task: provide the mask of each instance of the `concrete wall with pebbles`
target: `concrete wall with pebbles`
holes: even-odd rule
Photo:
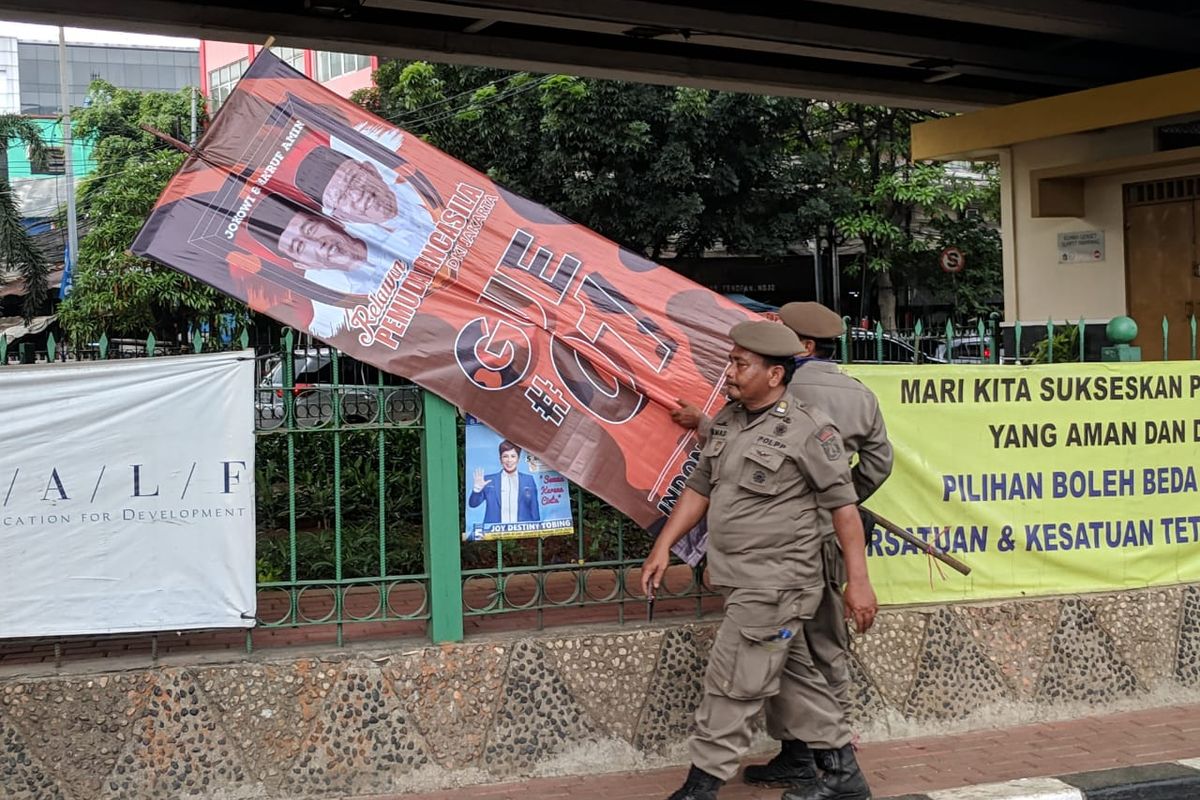
[[[701,690],[701,678],[716,622],[614,629],[578,628],[398,651],[370,650],[284,658],[272,653],[225,664],[181,662],[115,672],[98,665],[92,674],[11,674],[0,678],[0,797],[16,800],[347,797],[387,794],[566,770],[616,770],[680,760]],[[868,738],[986,725],[1000,718],[995,710],[1021,708],[1027,719],[1078,714],[1200,690],[1200,586],[1190,585],[1126,593],[966,606],[885,610],[872,632],[855,639],[852,657],[854,723]]]

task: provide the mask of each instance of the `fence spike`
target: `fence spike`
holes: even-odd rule
[[[1080,364],[1086,362],[1086,353],[1085,343],[1086,329],[1085,320],[1082,315],[1077,325],[1078,335],[1079,357]]]
[[[109,340],[106,333],[103,332],[99,340],[99,358],[102,360],[107,360],[109,348]]]
[[[1022,324],[1019,320],[1014,323],[1014,355],[1015,363],[1020,363],[1021,351],[1022,329]]]
[[[157,343],[154,333],[150,333],[146,340],[146,349],[148,357],[154,357]]]
[[[883,342],[884,330],[881,321],[877,321],[875,329],[876,339],[876,357],[877,363],[883,363]]]
[[[8,341],[7,336],[0,336],[0,366],[7,365],[8,357]]]
[[[1169,339],[1169,322],[1167,316],[1164,314],[1162,322],[1163,348],[1163,360],[1165,361],[1169,359],[1168,351]]]
[[[239,340],[243,349],[248,348],[250,339],[248,329],[243,328],[240,335]]]
[[[1190,353],[1192,361],[1197,359],[1197,321],[1194,312],[1190,317]]]
[[[1047,363],[1052,364],[1054,363],[1054,325],[1052,319],[1048,319],[1046,328],[1047,336]]]
[[[918,319],[914,327],[914,332],[917,337],[921,337],[923,334],[924,328],[922,319]]]
[[[47,359],[49,362],[53,362],[57,360],[57,342],[53,332],[51,332],[47,338]]]
[[[192,342],[194,353],[199,354],[203,348],[203,340],[199,331],[195,331]]]

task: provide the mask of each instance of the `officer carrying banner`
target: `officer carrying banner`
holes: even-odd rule
[[[842,333],[842,320],[835,312],[816,302],[791,302],[779,309],[780,320],[798,335],[800,346],[796,353],[796,372],[789,385],[789,392],[806,406],[827,412],[837,425],[848,454],[859,456],[851,471],[860,504],[870,497],[890,475],[894,456],[876,396],[864,384],[845,374],[831,360],[835,338]],[[812,657],[844,708],[849,709],[848,643],[841,586],[846,579],[841,554],[829,514],[822,509],[820,516],[825,538],[823,553],[826,571],[825,594],[816,614],[803,625]],[[788,720],[782,711],[788,707],[777,695],[766,702],[767,733],[782,743],[781,751],[766,764],[746,767],[742,774],[746,782],[759,785],[803,789],[817,781],[813,755],[807,743],[811,735],[811,721],[803,716]],[[676,422],[688,428],[698,428],[702,441],[707,441],[712,422],[693,406],[684,405],[673,415]],[[862,512],[865,532],[875,526],[868,513]],[[817,797],[840,797],[853,795],[830,794]]]
[[[846,711],[829,680],[815,664],[805,624],[816,617],[826,593],[825,537],[818,510],[827,510],[844,555],[847,582],[844,596],[846,611],[861,632],[872,626],[878,605],[867,572],[863,529],[856,505],[858,499],[841,435],[832,420],[819,409],[804,406],[788,393],[801,341],[792,330],[776,322],[745,322],[734,327],[725,384],[731,402],[715,416],[698,464],[643,566],[643,588],[649,597],[658,588],[669,565],[671,546],[708,514],[710,581],[725,594],[725,613],[711,652],[691,745],[692,765],[685,783],[669,800],[711,800],[735,772],[751,741],[750,719],[773,697],[777,720],[805,720],[804,738],[814,750],[823,773],[819,781],[783,795],[786,800],[865,800],[871,796],[854,756]]]

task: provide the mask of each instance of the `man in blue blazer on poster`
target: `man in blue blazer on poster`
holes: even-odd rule
[[[499,454],[502,471],[484,476],[482,468],[477,468],[474,473],[473,490],[468,499],[469,506],[473,508],[486,501],[484,524],[540,521],[537,485],[533,476],[518,472],[521,450],[517,445],[506,439],[499,444]]]

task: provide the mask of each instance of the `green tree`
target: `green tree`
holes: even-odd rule
[[[834,238],[840,243],[860,241],[865,254],[856,268],[875,280],[882,325],[889,330],[896,327],[896,291],[902,286],[924,290],[936,299],[949,303],[958,317],[983,313],[987,302],[1002,286],[999,238],[993,227],[998,220],[998,186],[994,169],[990,164],[952,165],[937,163],[913,164],[909,155],[911,125],[934,116],[928,112],[844,104],[832,104],[820,107],[818,128],[825,131],[822,145],[828,149],[831,166],[831,185],[837,189],[832,204],[839,212],[833,221]],[[966,269],[952,278],[943,273],[937,263],[941,248],[954,245],[967,254]],[[976,215],[966,217],[968,208]]]
[[[170,93],[118,89],[103,81],[94,81],[89,90],[87,106],[72,112],[75,134],[92,142],[95,171],[79,188],[78,214],[91,228],[80,244],[71,293],[60,307],[60,319],[69,336],[76,341],[93,341],[101,334],[142,338],[152,331],[161,341],[185,337],[189,328],[216,321],[221,314],[232,314],[244,321],[247,313],[244,306],[186,275],[134,256],[127,251],[171,176],[183,162],[185,156],[140,127],[144,124],[186,142],[190,134],[191,89]]]
[[[1000,287],[998,240],[991,232],[994,181],[960,177],[942,165],[913,165],[909,158],[909,126],[933,115],[927,112],[595,80],[398,61],[384,64],[376,74],[377,87],[355,96],[361,104],[489,175],[492,179],[654,259],[668,252],[696,258],[716,246],[737,253],[776,257],[802,247],[816,235],[842,243],[862,242],[864,277],[874,278],[886,327],[895,327],[896,286],[923,287],[945,298],[964,314],[980,306]],[[969,250],[967,272],[950,281],[928,268],[944,241]],[[967,207],[986,209],[982,220],[962,218]]]
[[[46,288],[48,265],[21,222],[21,217],[8,176],[8,149],[10,142],[15,141],[28,149],[31,161],[44,159],[46,155],[45,145],[41,138],[39,128],[30,120],[18,115],[0,114],[0,265],[7,271],[14,271],[25,284],[25,294],[22,312],[27,321],[40,311],[47,298]]]
[[[817,223],[831,214],[819,187],[827,167],[823,152],[802,146],[796,131],[803,127],[811,101],[587,79],[562,75],[540,76],[486,69],[397,61],[383,64],[376,74],[377,87],[355,97],[366,107],[485,173],[514,192],[527,196],[652,259],[669,252],[694,257],[719,244],[733,252],[778,256],[811,236]]]
[[[929,238],[925,240],[925,247],[909,255],[902,263],[906,283],[923,288],[933,302],[950,306],[956,319],[962,320],[987,316],[1002,288],[1003,280],[1000,234],[985,214],[978,213],[970,216],[954,215],[943,216],[930,222],[927,227]],[[947,274],[940,266],[940,251],[947,247],[957,247],[965,257],[965,267],[959,273]]]

